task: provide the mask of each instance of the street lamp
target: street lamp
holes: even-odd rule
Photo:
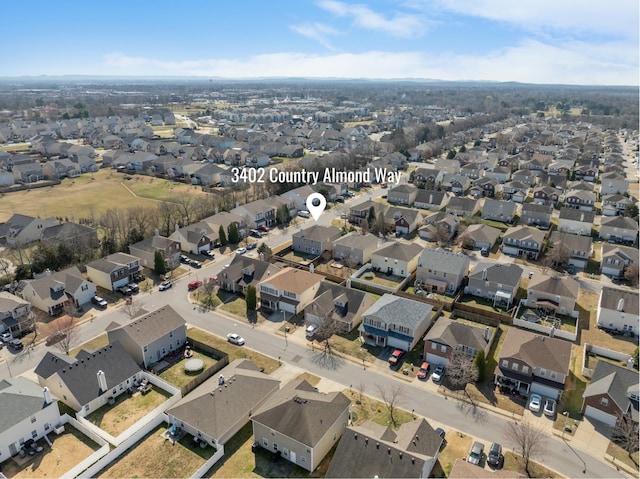
[[[564,438],[564,435],[566,427],[567,421],[569,414],[569,412],[567,411],[565,411],[562,413],[565,418],[564,421],[562,434],[562,438]]]
[[[284,330],[285,344],[285,350],[286,350],[288,346],[287,331],[289,329],[287,325],[286,324],[286,313],[283,309],[283,321],[285,324]]]

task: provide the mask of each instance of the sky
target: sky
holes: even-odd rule
[[[583,85],[639,85],[639,0],[280,0],[135,0],[121,1],[22,0],[3,2],[2,42],[0,46],[0,77],[55,75],[158,76],[195,76],[209,78],[263,78],[276,77],[465,80]]]

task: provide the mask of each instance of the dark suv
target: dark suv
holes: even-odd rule
[[[17,351],[18,351],[22,350],[24,346],[23,345],[22,341],[18,339],[12,339],[9,343],[9,347],[14,350]]]
[[[488,453],[487,460],[488,465],[496,469],[502,468],[504,463],[504,457],[502,453],[502,449],[501,445],[497,443],[492,443]]]

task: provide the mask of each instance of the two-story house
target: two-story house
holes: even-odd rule
[[[576,209],[581,211],[590,212],[594,210],[597,197],[595,192],[583,190],[570,190],[565,195],[565,203],[566,207]]]
[[[504,263],[478,262],[470,274],[468,284],[465,288],[465,293],[493,301],[494,307],[498,305],[509,308],[515,299],[520,284],[523,271],[521,267],[512,263],[502,264]]]
[[[502,249],[502,253],[513,256],[522,257],[531,260],[536,260],[540,254],[545,240],[545,233],[537,229],[521,225],[508,228],[504,234],[503,238]]]
[[[612,171],[613,172],[603,173],[600,178],[601,182],[601,187],[600,194],[603,195],[618,194],[622,194],[628,191],[630,182],[627,177],[622,174]]]
[[[590,236],[583,236],[557,231],[553,231],[550,237],[550,244],[555,248],[564,248],[569,255],[569,257],[566,263],[580,269],[585,269],[593,252],[592,239]]]
[[[491,250],[500,237],[501,230],[497,228],[483,224],[470,224],[460,237],[462,246],[469,249]]]
[[[326,282],[322,282],[313,300],[304,309],[306,326],[313,325],[320,327],[329,324],[332,330],[337,329],[343,333],[348,333],[361,323],[363,313],[374,303],[374,299],[365,292]]]
[[[558,400],[564,388],[569,373],[571,354],[571,343],[560,339],[543,336],[528,331],[515,328],[511,328],[507,333],[499,354],[494,381],[498,386],[510,388],[525,394],[535,393]]]
[[[259,287],[260,305],[269,310],[276,311],[278,310],[295,314],[303,310],[307,304],[312,301],[323,279],[323,276],[305,271],[291,268],[285,268],[259,281]]]
[[[485,176],[477,179],[473,183],[472,189],[479,188],[481,192],[481,196],[490,198],[494,197],[497,189],[498,182],[495,178]]]
[[[538,227],[542,229],[549,229],[551,225],[551,221],[553,212],[553,206],[547,204],[525,203],[522,207],[519,223],[523,225]]]
[[[371,256],[371,265],[373,270],[402,277],[409,277],[416,269],[419,256],[423,250],[421,246],[415,243],[408,243],[392,241],[373,252]]]
[[[623,216],[618,216],[614,217],[602,217],[599,234],[599,239],[611,242],[624,242],[635,243],[638,237],[638,222],[631,218]]]
[[[168,270],[173,270],[180,264],[181,244],[176,241],[158,234],[153,234],[155,235],[137,243],[129,245],[129,251],[131,255],[140,258],[140,264],[145,267],[155,269],[155,252],[159,250],[162,255]]]
[[[564,315],[569,315],[574,313],[575,305],[580,288],[578,281],[571,276],[549,275],[538,272],[534,272],[533,276],[530,279],[526,300],[523,301],[528,307]]]
[[[419,237],[428,241],[439,241],[443,239],[452,239],[458,231],[459,219],[456,215],[440,211],[431,214],[426,217],[424,221],[425,225],[419,229]]]
[[[485,199],[481,214],[483,219],[501,222],[509,224],[512,223],[516,213],[516,205],[514,202],[506,201],[501,201],[488,198]]]
[[[114,292],[119,287],[126,285],[130,282],[135,281],[135,277],[141,272],[140,261],[138,257],[124,253],[114,253],[104,258],[91,262],[86,265],[87,275],[95,285]]]
[[[59,221],[55,218],[49,218],[41,219],[15,213],[3,224],[0,225],[0,241],[4,241],[9,247],[23,246],[41,239],[43,231],[48,227],[58,225]]]
[[[389,347],[401,349],[405,351],[411,351],[424,335],[432,321],[432,305],[388,294],[384,295],[362,314],[362,322],[358,328],[362,341],[373,346]]]
[[[590,236],[596,214],[592,211],[585,211],[564,207],[560,209],[557,231],[586,236]]]
[[[372,201],[369,200],[359,204],[351,206],[349,212],[349,221],[357,225],[361,225],[363,221],[367,220],[370,224],[369,218],[374,219],[380,215],[383,215],[387,209],[387,206],[381,203]]]
[[[320,255],[326,251],[332,252],[334,241],[341,237],[341,230],[334,226],[313,225],[305,229],[301,229],[292,235],[292,249],[297,252],[316,256]]]
[[[551,205],[552,207],[556,207],[559,200],[561,191],[554,187],[545,185],[534,188],[533,195],[533,203],[540,205]]]
[[[585,417],[594,419],[612,427],[616,425],[619,420],[631,420],[637,424],[638,420],[639,401],[640,397],[639,387],[638,372],[630,366],[626,368],[606,361],[598,361],[589,382],[583,394],[583,401],[581,411]]]
[[[258,289],[258,285],[262,280],[266,279],[280,271],[280,267],[259,259],[255,259],[245,255],[235,255],[230,264],[225,266],[217,276],[217,279],[220,289],[245,296],[248,285],[252,285]]]
[[[615,216],[624,212],[629,204],[634,204],[634,200],[628,197],[621,194],[617,194],[606,195],[602,195],[602,216]]]
[[[488,353],[491,343],[491,332],[490,328],[475,326],[444,317],[440,317],[434,324],[424,338],[424,358],[431,366],[440,365],[447,367],[453,355],[454,351],[460,351],[474,358],[479,351],[484,351],[485,354]]]
[[[31,304],[23,299],[6,291],[0,291],[0,332],[10,332],[15,338],[23,332],[31,330],[33,326],[33,316],[31,312]]]
[[[614,330],[624,334],[633,335],[637,335],[640,330],[639,301],[639,295],[637,291],[623,290],[604,286],[601,291],[598,305],[597,316],[597,325],[608,330]]]
[[[169,239],[180,243],[181,250],[193,254],[199,254],[203,252],[208,251],[214,246],[218,239],[218,231],[214,231],[210,225],[203,221],[198,222],[181,228],[176,225],[176,229],[169,237]]]
[[[455,214],[461,217],[470,217],[474,216],[479,209],[482,202],[474,198],[458,197],[452,197],[448,203],[445,210],[448,213]]]
[[[623,276],[625,268],[634,263],[638,263],[638,250],[634,248],[620,245],[615,245],[603,243],[602,246],[600,269],[601,273],[615,278]]]
[[[402,184],[390,189],[389,189],[387,201],[390,203],[395,204],[408,206],[413,205],[418,191],[417,187],[411,184]]]
[[[423,288],[430,288],[439,293],[454,294],[461,285],[463,279],[467,274],[469,270],[469,257],[463,254],[445,250],[440,248],[435,249],[427,248],[421,252],[418,262],[418,267],[416,273],[416,283],[420,284]]]
[[[439,210],[445,208],[453,194],[445,191],[431,190],[426,189],[424,190],[420,189],[417,192],[414,202],[414,207],[416,208],[432,210]]]
[[[348,265],[361,265],[371,261],[371,256],[379,246],[379,238],[373,234],[369,234],[362,235],[355,231],[346,234],[333,241],[333,259],[343,262]]]
[[[244,218],[244,222],[251,228],[257,228],[260,226],[272,226],[276,221],[276,208],[265,200],[258,200],[246,204],[237,206],[231,210],[231,213]]]

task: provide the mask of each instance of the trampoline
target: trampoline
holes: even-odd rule
[[[185,362],[184,367],[184,368],[186,372],[196,372],[202,370],[204,367],[204,362],[202,359],[198,358],[193,358]]]

